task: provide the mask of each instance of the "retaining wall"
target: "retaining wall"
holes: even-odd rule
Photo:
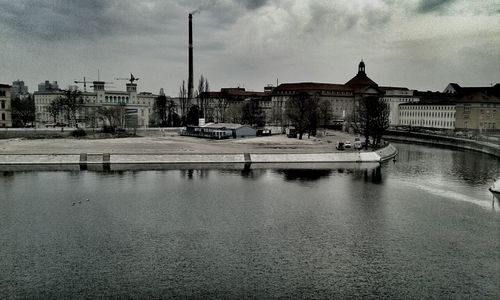
[[[420,133],[391,131],[390,134],[384,136],[385,140],[407,143],[419,144],[445,147],[455,149],[475,151],[492,155],[500,158],[500,145],[491,143],[483,142],[467,139],[458,138],[443,136],[431,135]]]
[[[0,170],[5,169],[5,166],[34,165],[79,165],[81,169],[109,168],[111,165],[115,166],[136,165],[151,166],[164,164],[173,165],[203,165],[207,166],[212,165],[244,165],[257,164],[261,165],[290,164],[324,164],[347,163],[377,163],[390,158],[397,154],[397,150],[393,145],[389,145],[384,148],[374,152],[344,152],[303,154],[281,153],[264,154],[254,153],[228,154],[120,154],[98,153],[64,154],[52,154],[48,155],[38,154],[12,154],[0,155]]]

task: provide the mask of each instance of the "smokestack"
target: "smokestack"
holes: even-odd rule
[[[190,101],[193,97],[193,43],[192,22],[192,15],[190,12],[189,17],[189,67],[188,88],[188,98]]]

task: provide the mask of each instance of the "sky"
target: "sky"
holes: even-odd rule
[[[343,84],[355,75],[361,58],[365,61],[367,75],[380,85],[407,87],[411,89],[441,91],[452,81],[464,86],[487,86],[500,81],[500,0],[205,0],[195,1],[187,0],[0,0],[0,83],[10,83],[17,79],[24,80],[32,93],[40,82],[56,80],[64,88],[85,76],[94,80],[98,78],[110,83],[107,89],[124,90],[126,81],[114,80],[119,77],[139,76],[138,90],[157,93],[162,87],[167,95],[177,96],[181,83],[188,78],[188,13],[197,11],[193,18],[195,87],[201,74],[208,78],[211,90],[218,90],[223,87],[243,87],[248,90],[261,91],[268,84],[308,81]]]

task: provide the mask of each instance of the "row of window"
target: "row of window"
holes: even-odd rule
[[[420,106],[414,105],[416,106],[401,106],[401,110],[406,110],[410,109],[417,110],[433,110],[444,111],[449,110],[454,108],[454,106],[428,106],[426,105]]]
[[[456,122],[452,121],[434,120],[425,120],[419,119],[421,120],[402,120],[401,123],[403,125],[420,126],[424,126],[438,128],[454,128]]]
[[[493,122],[480,122],[480,128],[485,129],[496,129],[496,124]]]
[[[400,111],[400,116],[403,117],[422,117],[443,118],[455,118],[455,112],[436,112],[422,111],[424,112],[418,111]]]

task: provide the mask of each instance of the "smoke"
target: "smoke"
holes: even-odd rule
[[[204,10],[206,10],[216,5],[218,0],[208,0],[207,2],[201,5],[196,9],[190,13],[190,14],[194,15],[200,13]]]

